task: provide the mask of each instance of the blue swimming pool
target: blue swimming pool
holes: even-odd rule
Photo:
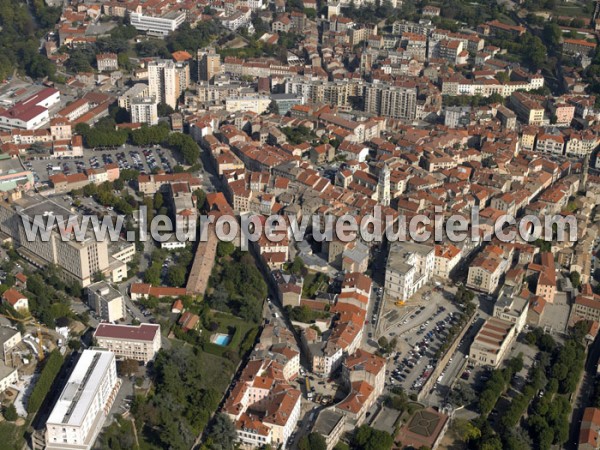
[[[220,334],[216,336],[214,343],[221,346],[226,346],[230,342],[231,338],[229,335],[221,334]]]

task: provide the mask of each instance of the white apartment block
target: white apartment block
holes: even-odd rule
[[[94,333],[94,337],[99,347],[105,348],[111,351],[118,357],[124,359],[131,359],[143,362],[145,364],[154,359],[161,347],[161,340],[160,325],[156,324],[124,325],[100,323]]]
[[[157,111],[158,104],[154,97],[141,97],[131,100],[131,123],[140,123],[150,125],[150,126],[158,124],[158,109]]]
[[[126,318],[126,308],[124,298],[120,292],[105,281],[100,281],[87,287],[88,302],[89,306],[95,310],[101,320],[105,320],[111,322]]]
[[[189,86],[189,65],[185,63],[176,63],[170,60],[159,60],[148,63],[149,96],[154,97],[158,103],[164,103],[175,109],[177,106],[177,102],[180,95]]]
[[[130,23],[139,31],[143,31],[150,35],[159,36],[167,36],[178,28],[185,21],[186,15],[185,11],[172,11],[161,17],[150,16],[134,12],[130,13]]]
[[[411,298],[414,293],[425,285],[430,279],[433,273],[435,258],[435,252],[433,247],[428,245],[410,242],[395,242],[390,248],[386,267],[385,282],[385,290],[388,295],[394,299],[407,300]]]
[[[136,83],[119,97],[118,102],[119,107],[126,109],[127,111],[131,111],[131,101],[138,97],[149,97],[149,86],[144,83]]]
[[[82,354],[71,374],[58,400],[54,406],[46,423],[46,450],[88,450],[92,448],[101,429],[120,388],[121,381],[117,376],[115,355],[110,351],[98,349],[86,349]]]

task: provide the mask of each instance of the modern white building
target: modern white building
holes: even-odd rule
[[[0,113],[0,129],[10,130],[14,128],[20,129],[31,130],[37,129],[50,121],[48,108],[60,102],[60,92],[52,88],[46,88],[24,100],[16,103],[13,107]]]
[[[151,126],[158,124],[158,105],[154,97],[139,97],[131,100],[131,119],[132,123],[143,123]]]
[[[155,355],[161,349],[161,340],[160,325],[156,324],[125,325],[100,323],[94,333],[94,337],[99,347],[105,348],[113,352],[118,357],[125,359],[131,359],[143,362],[145,364],[154,359]]]
[[[390,248],[386,267],[385,282],[385,291],[392,298],[404,301],[410,299],[415,292],[421,288],[429,281],[433,274],[434,270],[435,254],[434,247],[428,245],[410,242],[394,242]]]
[[[184,23],[186,15],[185,11],[172,11],[161,17],[150,16],[139,13],[132,12],[130,15],[130,23],[139,31],[143,31],[150,35],[159,36],[166,36],[175,31],[178,27]]]
[[[120,388],[121,381],[117,376],[115,355],[111,351],[100,349],[86,349],[82,354],[71,374],[58,400],[54,406],[46,423],[46,450],[90,450],[94,444]]]

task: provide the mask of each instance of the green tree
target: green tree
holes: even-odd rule
[[[169,105],[163,102],[162,102],[158,104],[158,108],[157,109],[159,117],[165,117],[169,116],[175,112],[173,108]]]
[[[478,428],[471,422],[465,419],[458,418],[453,421],[452,425],[452,429],[460,439],[462,441],[466,443],[471,441],[475,441],[481,437],[481,430]]]
[[[549,22],[544,25],[543,33],[542,34],[544,42],[550,49],[555,50],[560,46],[562,38],[562,32],[560,28],[556,23]]]
[[[233,243],[231,242],[220,241],[217,245],[217,256],[220,258],[227,256],[229,256],[235,251],[235,247]]]
[[[10,422],[15,422],[18,418],[18,416],[16,408],[13,403],[11,403],[3,409],[3,415],[6,420]]]
[[[118,371],[121,376],[127,377],[136,374],[139,369],[140,365],[138,361],[131,359],[125,359],[120,361],[118,367]]]
[[[387,432],[374,429],[367,425],[363,425],[357,429],[356,429],[352,437],[352,444],[355,449],[360,450],[387,450],[391,449],[394,442],[392,436]]]
[[[574,271],[570,273],[569,277],[572,284],[575,288],[579,288],[581,284],[581,276],[578,271]]]
[[[228,450],[234,448],[234,444],[237,438],[237,434],[233,423],[226,414],[220,413],[222,414],[217,415],[208,433],[208,437],[212,442],[211,448],[217,450]]]
[[[176,287],[180,287],[185,284],[186,276],[186,271],[185,267],[182,267],[178,265],[174,265],[169,268],[167,275],[167,280],[170,286]]]
[[[320,433],[313,432],[307,435],[306,435],[301,438],[298,446],[299,450],[327,450],[327,444],[325,439]]]
[[[154,196],[154,208],[155,210],[159,210],[161,209],[164,203],[164,201],[163,196],[161,192],[156,192],[156,194]]]
[[[38,411],[50,389],[63,364],[63,357],[58,350],[53,350],[46,359],[41,374],[37,381],[29,398],[26,409],[28,413],[33,413]]]

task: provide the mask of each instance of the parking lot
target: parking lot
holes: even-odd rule
[[[458,313],[447,311],[446,307],[440,305],[434,314],[418,327],[417,330],[402,338],[399,346],[406,350],[396,352],[394,357],[388,362],[388,385],[400,384],[407,392],[418,393],[425,382],[431,374],[437,363],[435,355],[448,335],[448,328],[458,320]],[[409,320],[413,320],[424,310],[423,306],[409,316]]]
[[[58,173],[70,174],[83,172],[85,169],[102,167],[107,164],[117,163],[121,170],[128,169],[138,170],[139,172],[150,173],[154,170],[163,170],[169,174],[178,163],[172,151],[158,146],[143,148],[129,145],[113,150],[95,150],[85,149],[83,157],[73,158],[52,158],[29,160],[25,162],[26,168],[32,171],[36,182],[46,182],[51,175]]]
[[[420,301],[408,304],[399,308],[388,301],[382,317],[382,322],[379,328],[379,336],[383,336],[390,341],[395,338],[397,342],[395,349],[388,361],[386,376],[386,387],[399,386],[409,393],[418,393],[425,382],[431,374],[437,362],[435,355],[448,335],[448,330],[450,326],[458,321],[460,312],[454,304],[448,301],[440,289],[423,292],[418,296]]]

